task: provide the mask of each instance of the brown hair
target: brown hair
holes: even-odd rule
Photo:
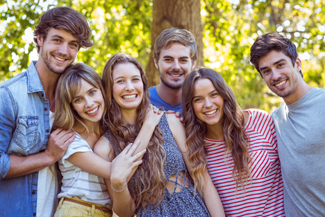
[[[38,52],[39,52],[40,47],[37,42],[37,35],[41,35],[45,41],[48,31],[52,28],[57,29],[64,30],[68,32],[78,39],[79,43],[79,47],[90,47],[94,44],[90,40],[91,32],[90,28],[84,16],[80,13],[70,8],[64,7],[56,7],[49,10],[42,15],[39,24],[35,27],[34,34],[34,41],[36,44]]]
[[[223,128],[223,132],[226,148],[226,154],[231,153],[234,164],[233,172],[233,176],[236,182],[236,189],[239,182],[243,185],[250,175],[249,165],[250,157],[248,152],[249,146],[248,137],[244,130],[245,124],[244,113],[236,101],[235,95],[226,83],[221,75],[212,69],[202,67],[190,73],[185,79],[182,88],[182,109],[186,131],[187,140],[186,143],[189,150],[190,162],[194,165],[191,173],[199,192],[202,191],[204,178],[203,174],[207,168],[207,163],[206,154],[204,146],[204,140],[207,130],[206,124],[196,117],[193,108],[193,102],[195,87],[195,82],[200,79],[209,79],[212,83],[224,101],[223,109],[224,113]]]
[[[260,59],[264,57],[273,50],[280,51],[290,58],[292,62],[293,66],[295,66],[296,59],[298,58],[298,54],[296,48],[296,47],[290,40],[286,38],[282,35],[278,33],[268,33],[258,37],[254,43],[251,48],[250,59],[251,62],[255,67],[262,77],[263,77],[259,69],[259,65],[258,64]],[[300,73],[303,78],[303,75],[301,71],[300,69]]]
[[[85,127],[85,130],[89,131],[79,114],[74,110],[72,106],[72,102],[75,97],[78,93],[81,87],[81,83],[82,79],[84,80],[94,87],[98,88],[102,93],[104,98],[105,95],[101,79],[99,75],[90,67],[82,63],[78,63],[74,65],[70,65],[60,77],[56,88],[55,99],[55,106],[54,121],[53,125],[52,130],[59,128],[66,130],[71,129],[74,127],[76,123],[79,123]],[[105,132],[104,125],[104,118],[101,117],[100,123],[101,129],[101,133]],[[106,107],[104,109],[103,117],[106,113]]]
[[[117,53],[112,56],[105,65],[103,72],[102,77],[106,91],[106,97],[105,102],[108,106],[108,112],[106,117],[109,131],[110,144],[114,151],[115,156],[119,154],[126,146],[128,144],[134,141],[143,124],[147,109],[150,103],[148,85],[143,68],[137,59],[127,54]],[[158,205],[164,197],[164,180],[166,180],[163,168],[165,160],[165,152],[162,146],[163,142],[162,132],[157,125],[148,145],[147,151],[143,157],[143,163],[138,168],[136,174],[132,178],[128,185],[129,185],[130,194],[135,202],[137,207],[141,204],[145,206],[142,202],[143,194],[148,193],[154,195],[155,201]],[[127,63],[132,63],[139,69],[143,85],[143,98],[141,103],[137,109],[137,114],[136,125],[135,127],[122,121],[121,113],[119,105],[116,102],[113,97],[113,75],[114,67],[120,64],[124,64]],[[135,188],[130,188],[130,183],[135,182]]]
[[[174,43],[179,43],[185,46],[190,48],[190,58],[191,58],[193,62],[197,60],[197,45],[194,37],[190,31],[183,29],[171,28],[169,29],[165,29],[157,38],[154,45],[154,59],[158,61],[160,56],[161,50],[164,49],[168,48]]]

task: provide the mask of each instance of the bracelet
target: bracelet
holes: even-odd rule
[[[127,186],[127,183],[125,183],[125,187],[121,190],[117,190],[113,188],[112,183],[111,184],[111,189],[115,192],[119,193],[125,190]]]

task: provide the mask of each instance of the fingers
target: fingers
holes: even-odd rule
[[[139,159],[142,159],[143,155],[146,153],[146,149],[143,150],[131,157],[131,161],[135,161]]]
[[[144,160],[140,160],[135,162],[132,164],[132,169],[135,167],[139,166],[143,161]]]
[[[130,143],[130,144],[125,147],[125,149],[119,154],[127,154],[130,149],[132,148],[133,144],[134,143]]]
[[[134,153],[134,152],[140,143],[140,140],[138,140],[135,142],[134,143],[130,149],[129,147],[129,150],[125,153],[130,156]]]
[[[177,118],[180,118],[181,114],[180,112],[176,112],[175,115]]]

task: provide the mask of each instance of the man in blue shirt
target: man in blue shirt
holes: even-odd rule
[[[166,112],[170,110],[182,113],[182,90],[181,88],[184,80],[188,73],[192,71],[195,65],[197,58],[197,47],[194,36],[189,31],[182,29],[171,28],[163,31],[156,39],[154,47],[154,61],[160,76],[160,84],[149,88],[151,103],[158,107],[158,108],[163,107]]]
[[[35,40],[39,54],[38,62],[32,62],[26,71],[8,80],[0,85],[0,202],[0,216],[27,216],[51,216],[56,207],[43,204],[45,210],[40,210],[38,197],[42,192],[38,192],[39,171],[51,166],[62,157],[70,143],[75,139],[75,132],[58,129],[51,133],[50,118],[50,113],[55,111],[55,89],[59,76],[68,66],[72,64],[80,48],[93,46],[89,40],[91,32],[87,22],[80,13],[69,8],[58,7],[45,12],[34,32]],[[53,195],[52,199],[41,197],[48,204],[54,204],[56,199]],[[48,180],[43,180],[45,186]],[[50,171],[54,174],[55,169]],[[49,196],[45,193],[45,197]]]

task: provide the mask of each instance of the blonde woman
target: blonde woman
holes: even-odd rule
[[[111,208],[112,202],[105,183],[105,179],[109,179],[111,174],[111,163],[102,159],[94,153],[94,145],[105,130],[103,117],[106,112],[106,106],[104,101],[103,90],[101,79],[97,73],[91,68],[84,64],[79,63],[69,67],[59,80],[56,91],[56,107],[53,126],[53,130],[60,128],[66,130],[72,130],[76,131],[76,138],[70,145],[62,159],[58,163],[63,177],[61,191],[58,196],[61,199],[54,217],[77,216],[112,216]],[[139,143],[137,141],[133,146],[129,145],[116,159],[113,164],[117,164],[121,171],[128,171],[142,163],[140,160],[145,151],[140,152],[132,157],[131,156]],[[143,141],[146,141],[146,137],[142,137]]]

